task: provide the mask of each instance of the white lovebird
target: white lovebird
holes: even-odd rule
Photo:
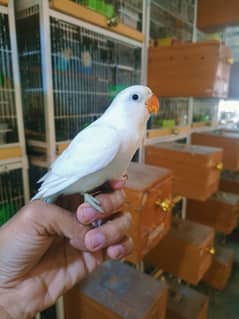
[[[148,87],[140,85],[136,85],[127,88],[120,92],[114,99],[111,104],[101,117],[86,128],[78,133],[67,148],[51,165],[48,172],[38,181],[42,183],[38,192],[32,199],[42,199],[49,203],[54,201],[60,195],[68,195],[78,193],[84,194],[84,201],[87,202],[99,211],[102,211],[100,204],[95,198],[87,193],[108,181],[114,179],[121,178],[126,171],[132,158],[142,141],[145,133],[147,120],[149,119],[150,113],[157,113],[159,108],[159,102],[157,98]]]

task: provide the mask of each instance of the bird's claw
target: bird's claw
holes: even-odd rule
[[[96,198],[89,194],[85,193],[84,196],[84,202],[88,203],[90,205],[94,208],[99,212],[102,213],[104,212],[101,206],[100,205],[100,201],[96,199]]]

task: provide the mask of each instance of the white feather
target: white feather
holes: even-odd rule
[[[123,173],[127,170],[128,166],[144,135],[147,120],[149,115],[145,107],[145,102],[152,93],[147,87],[141,86],[133,86],[123,91],[118,95],[104,114],[100,118],[78,134],[72,141],[68,147],[52,164],[48,172],[38,181],[43,183],[38,192],[32,199],[45,199],[54,198],[61,194],[85,193],[101,185],[105,182],[111,179],[121,177]],[[136,103],[131,98],[133,93],[138,93],[142,100]]]

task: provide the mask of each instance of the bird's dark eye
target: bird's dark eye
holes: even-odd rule
[[[137,94],[133,94],[132,99],[136,101],[139,100],[139,95]]]

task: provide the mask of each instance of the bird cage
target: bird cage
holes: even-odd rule
[[[165,136],[169,135],[169,139],[173,135],[179,136],[188,134],[190,129],[189,114],[189,103],[188,99],[184,98],[160,98],[160,109],[158,115],[152,116],[149,122],[147,136],[149,138],[156,137]]]
[[[151,40],[150,42],[150,46],[171,46],[177,43],[191,41],[193,33],[193,22],[194,6],[193,1],[187,0],[176,0],[172,1],[160,0],[151,1],[150,10],[150,29],[149,36]],[[182,97],[176,98],[161,98],[160,103],[160,109],[159,114],[151,118],[148,127],[147,138],[161,138],[165,139],[167,135],[170,140],[172,135],[182,139],[188,134],[190,129],[189,106],[190,106],[189,99]]]
[[[22,111],[22,105],[20,89],[20,83],[15,26],[14,4],[14,0],[0,0],[0,224],[2,224],[10,218],[29,198],[28,172],[27,161],[25,153],[25,145],[23,124]]]
[[[17,23],[24,110],[24,117],[28,143],[31,157],[31,162],[34,166],[47,167],[52,160],[63,151],[70,141],[77,133],[99,117],[105,110],[117,92],[130,85],[141,83],[141,53],[143,44],[140,40],[131,38],[117,32],[117,30],[94,25],[73,16],[66,14],[71,7],[70,3],[77,6],[76,1],[51,1],[50,3],[43,1],[32,0],[27,2],[33,5],[24,7],[24,3],[19,3],[17,7]],[[69,6],[64,8],[66,13],[59,12],[59,6],[66,2]],[[89,10],[91,15],[93,10]]]
[[[233,57],[234,61],[238,63],[239,61],[239,28],[236,24],[236,26],[227,27],[222,33],[222,36],[223,40],[226,44],[228,46],[231,48],[233,55]]]
[[[160,102],[160,110],[158,114],[152,118],[151,124],[151,128],[173,128],[176,126],[184,126],[189,124],[188,121],[188,103],[187,99],[183,98],[171,98],[173,99],[166,98],[162,98]]]
[[[24,204],[26,196],[26,191],[24,188],[24,174],[23,169],[19,163],[17,164],[0,165],[0,226],[9,220]]]
[[[151,2],[150,29],[150,38],[154,41],[150,42],[155,46],[168,45],[172,45],[176,42],[192,41],[193,26],[192,22],[194,10],[194,5],[185,4],[185,1],[171,1],[155,0]],[[185,11],[190,11],[187,15]]]
[[[206,128],[208,126],[212,126],[212,128],[216,125],[218,121],[217,116],[218,118],[218,112],[219,100],[217,99],[194,99],[193,117],[192,126],[195,130],[199,129],[199,130],[204,127]]]
[[[25,155],[25,146],[23,128],[21,99],[19,83],[20,83],[19,77],[18,62],[17,49],[16,42],[15,21],[13,4],[13,0],[9,1],[0,1],[0,77],[0,160],[7,160],[11,158],[19,158]]]
[[[77,3],[94,11],[104,16],[109,19],[112,18],[117,18],[122,23],[137,30],[142,31],[142,0],[118,1],[91,0],[87,1],[71,0],[72,2]]]

